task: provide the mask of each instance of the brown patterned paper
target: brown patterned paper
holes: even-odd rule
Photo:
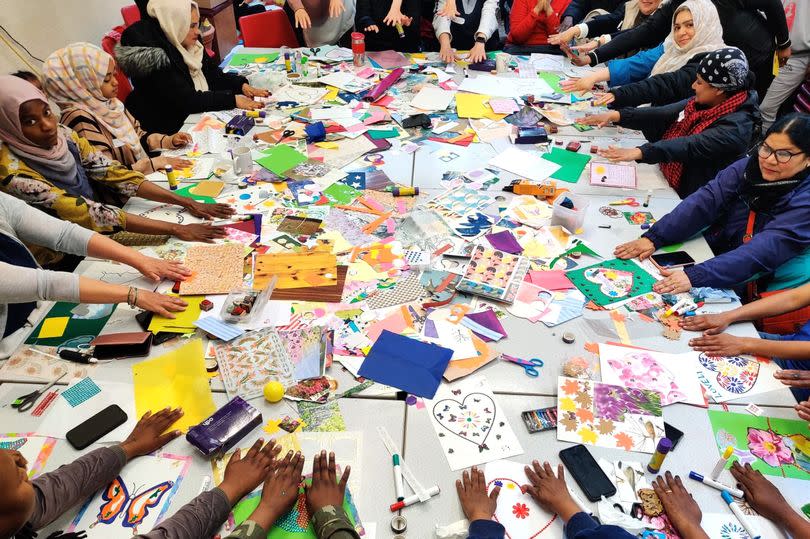
[[[193,274],[188,280],[182,282],[180,286],[180,295],[208,294],[221,294],[228,293],[242,286],[244,265],[245,247],[239,243],[227,243],[214,245],[194,245],[188,249],[184,263],[185,266],[192,270]]]

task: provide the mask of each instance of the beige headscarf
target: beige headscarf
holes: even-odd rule
[[[191,47],[187,49],[181,44],[188,32],[191,22],[191,9],[199,10],[196,2],[189,0],[149,0],[147,7],[147,13],[158,21],[169,42],[176,47],[181,54],[185,63],[188,68],[196,90],[206,91],[210,88],[202,70],[202,63],[205,52],[203,44],[198,41]]]
[[[710,0],[687,0],[673,12],[672,27],[674,28],[675,19],[680,12],[687,9],[691,12],[695,31],[694,37],[683,49],[675,43],[672,29],[664,42],[664,53],[652,68],[652,75],[676,71],[685,65],[696,54],[711,52],[726,46],[723,40],[723,30],[716,7]]]

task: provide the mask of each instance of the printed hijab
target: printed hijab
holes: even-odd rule
[[[654,75],[676,71],[682,67],[695,55],[713,51],[725,47],[722,36],[723,30],[716,7],[710,0],[687,0],[676,9],[673,15],[671,30],[664,42],[664,53],[655,64],[651,74]],[[695,33],[691,41],[682,48],[674,41],[674,28],[675,20],[679,13],[687,9],[691,12]]]
[[[196,91],[209,91],[208,83],[202,71],[203,56],[205,52],[204,47],[198,40],[191,48],[185,48],[182,43],[188,33],[191,22],[191,9],[199,10],[197,3],[189,0],[149,0],[147,7],[148,14],[157,20],[167,39],[181,54],[193,81]]]

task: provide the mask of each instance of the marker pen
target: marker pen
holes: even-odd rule
[[[420,502],[419,496],[415,494],[405,498],[401,501],[399,501],[391,505],[390,508],[391,512],[395,512],[403,508]],[[426,493],[431,497],[439,494],[440,490],[439,485],[435,485],[426,490]]]
[[[717,480],[719,476],[725,468],[726,465],[729,458],[732,456],[734,448],[731,446],[727,446],[712,471],[709,477],[713,480]]]
[[[687,299],[681,299],[671,307],[665,311],[664,315],[664,319],[670,316],[679,309],[683,307],[689,300]]]
[[[745,495],[740,489],[732,488],[722,483],[716,481],[710,478],[707,478],[696,472],[690,470],[689,477],[692,479],[703,483],[708,486],[720,491],[727,491],[733,496],[742,499]]]
[[[721,492],[721,497],[722,497],[748,534],[751,539],[761,539],[761,535],[755,533],[754,528],[742,510],[737,502],[735,502],[730,493],[726,491]]]
[[[592,510],[588,509],[578,494],[568,485],[566,485],[568,492],[572,499],[579,508],[586,514],[591,515],[593,514]]]
[[[400,462],[400,458],[398,454],[393,454],[393,465],[394,471],[395,485],[396,499],[400,502],[404,500],[404,489],[402,473]]]

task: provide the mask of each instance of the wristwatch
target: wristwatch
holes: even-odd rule
[[[477,34],[474,39],[476,43],[480,43],[485,44],[487,40],[486,39],[483,35]]]

